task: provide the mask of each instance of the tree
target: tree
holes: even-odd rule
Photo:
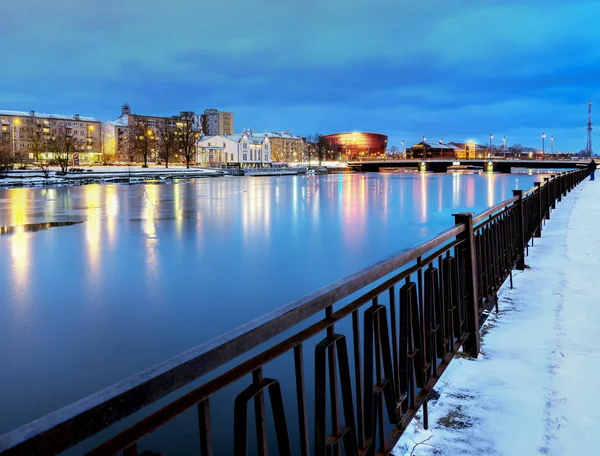
[[[50,151],[54,153],[54,155],[63,173],[67,172],[70,161],[74,153],[80,152],[83,148],[83,145],[81,141],[73,136],[70,128],[63,126],[59,126],[59,127],[52,129],[49,144]]]
[[[0,134],[0,178],[4,178],[12,167],[14,159],[13,158],[10,138],[9,135],[4,135]]]
[[[312,137],[310,142],[311,142],[319,160],[319,165],[321,167],[323,158],[326,156],[327,150],[327,143],[324,136],[320,133],[315,133]]]
[[[181,119],[178,123],[177,131],[178,133],[179,144],[183,153],[186,163],[186,168],[190,169],[190,163],[196,154],[197,148],[197,143],[200,136],[200,131],[199,124],[192,118],[186,118]]]
[[[42,121],[33,114],[32,119],[33,125],[29,127],[27,137],[28,142],[36,162],[40,162],[42,153],[47,152],[49,129],[48,125],[45,126]],[[46,128],[47,132],[44,131]]]
[[[165,163],[165,168],[168,168],[169,161],[173,156],[179,147],[179,131],[174,127],[169,126],[167,122],[164,122],[159,129],[157,134],[158,146],[158,155]]]
[[[114,133],[107,128],[105,130],[103,127],[102,142],[102,159],[103,163],[110,163],[112,158],[113,162],[116,155],[116,139]]]
[[[135,117],[133,123],[129,128],[128,141],[129,157],[131,162],[135,160],[138,156],[143,158],[143,167],[147,167],[148,156],[152,140],[155,135],[153,131],[149,129],[147,120],[139,117]]]

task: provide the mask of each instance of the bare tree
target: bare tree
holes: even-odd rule
[[[165,168],[168,168],[169,161],[174,155],[179,148],[179,132],[175,127],[169,126],[169,122],[164,122],[160,127],[157,134],[158,150],[158,155],[160,159],[164,160],[165,164]]]
[[[35,161],[40,161],[42,158],[42,153],[47,152],[48,141],[49,137],[49,125],[45,125],[42,120],[38,119],[35,114],[31,116],[32,124],[28,129],[27,136],[27,140],[28,142]]]
[[[310,141],[315,152],[319,160],[319,166],[321,166],[323,158],[326,157],[327,151],[327,143],[324,136],[320,133],[315,133],[312,137]]]
[[[135,117],[133,123],[129,128],[128,141],[130,162],[134,161],[137,157],[143,157],[143,167],[147,167],[148,156],[151,144],[154,136],[154,132],[148,128],[148,123],[146,119]]]
[[[197,143],[200,136],[200,130],[198,124],[193,121],[193,119],[182,118],[178,123],[177,131],[179,135],[179,146],[180,146],[186,162],[186,168],[190,169],[190,163],[195,156],[196,155]]]
[[[52,129],[49,141],[49,148],[53,153],[63,173],[67,172],[70,161],[74,153],[80,152],[83,148],[83,145],[81,141],[73,136],[70,128],[63,126],[59,126],[59,127]]]
[[[8,135],[4,135],[0,134],[0,178],[6,177],[8,172],[12,167],[14,161],[11,148],[11,142]]]
[[[102,134],[102,144],[101,148],[102,154],[102,162],[106,164],[111,162],[111,158],[113,162],[116,155],[116,141],[115,134],[107,127],[103,127]]]

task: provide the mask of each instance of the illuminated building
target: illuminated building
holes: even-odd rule
[[[128,104],[124,104],[121,109],[121,116],[113,121],[105,122],[102,127],[105,159],[110,162],[143,162],[142,154],[146,153],[148,162],[152,163],[158,161],[158,153],[157,134],[164,128],[172,129],[182,122],[193,122],[195,116],[193,112],[181,112],[179,116],[166,117],[162,116],[150,116],[131,113],[131,109]]]
[[[272,159],[270,141],[269,137],[253,135],[251,131],[240,134],[232,135],[220,135],[204,137],[199,141],[197,158],[196,162],[206,166],[229,167],[259,167],[270,166]]]
[[[406,155],[408,159],[452,159],[457,158],[457,150],[454,146],[447,145],[441,142],[432,142],[424,140],[419,143],[407,148]]]
[[[327,155],[326,159],[341,160],[350,160],[368,157],[385,157],[385,153],[387,146],[388,136],[377,133],[355,132],[349,132],[347,133],[337,133],[324,136],[324,139],[327,145]]]
[[[252,137],[264,137],[269,138],[270,142],[272,161],[288,162],[296,162],[303,161],[304,157],[304,142],[302,138],[293,135],[288,131],[284,132],[274,132],[252,133]]]
[[[224,135],[232,135],[234,131],[234,114],[230,112],[224,112],[213,109],[206,109],[201,116],[201,124],[203,133],[207,136]]]
[[[75,159],[87,163],[100,161],[101,153],[101,123],[92,117],[83,117],[78,114],[70,115],[40,113],[33,111],[26,112],[20,111],[10,111],[0,110],[0,139],[10,142],[10,148],[12,155],[24,161],[47,160],[53,160],[53,153],[47,149],[52,132],[59,128],[64,128],[68,136],[76,139],[81,146]]]

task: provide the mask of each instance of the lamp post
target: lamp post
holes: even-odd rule
[[[505,155],[506,153],[506,138],[504,135],[503,140],[503,149]]]
[[[542,152],[544,155],[545,151],[545,138],[546,136],[544,132],[542,135]]]
[[[405,145],[404,140],[401,140],[401,151],[404,158],[406,158]]]
[[[551,153],[554,153],[554,139],[553,134],[550,139],[551,141]]]
[[[426,156],[427,149],[426,148],[425,140],[426,142],[426,138],[424,135],[422,140],[423,142],[423,159],[424,159],[428,158]]]
[[[17,147],[16,146],[16,126],[20,124],[21,120],[17,118],[16,117],[13,121],[12,130],[12,153],[13,157],[15,156]]]
[[[488,157],[489,159],[491,155],[492,145],[493,135],[491,132],[489,138],[490,138],[489,145],[488,153]]]

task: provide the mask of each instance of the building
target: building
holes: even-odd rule
[[[337,133],[324,136],[324,139],[327,145],[327,158],[329,159],[349,161],[357,159],[371,157],[384,158],[386,153],[388,137],[384,134],[364,132],[350,132],[348,133]]]
[[[457,158],[457,152],[455,147],[439,142],[422,141],[406,149],[406,157],[409,159],[453,159]]]
[[[203,137],[199,142],[198,149],[197,163],[201,163],[203,166],[220,167],[261,167],[270,166],[272,161],[272,157],[269,137],[261,136],[255,136],[250,132],[245,132],[241,134],[229,135],[219,135]]]
[[[185,111],[178,116],[165,117],[161,116],[152,116],[133,114],[129,105],[123,104],[120,117],[113,121],[105,122],[102,127],[103,147],[107,161],[120,163],[143,162],[145,154],[147,163],[156,163],[160,161],[158,145],[159,133],[165,129],[174,129],[185,122],[193,123],[195,117],[193,112]],[[176,156],[173,161],[179,161]]]
[[[28,112],[0,110],[0,140],[10,143],[11,155],[16,159],[23,161],[53,160],[54,156],[50,146],[50,140],[55,132],[64,129],[67,136],[77,142],[77,153],[73,154],[74,163],[96,163],[101,161],[101,125],[99,121],[91,117],[83,117],[78,114],[70,115],[39,113],[33,110]]]
[[[269,138],[270,142],[272,160],[276,162],[300,162],[304,160],[305,147],[305,143],[302,137],[292,135],[289,131],[284,132],[275,132],[253,133],[253,137],[264,137]]]
[[[202,130],[205,136],[212,136],[219,135],[221,136],[232,135],[234,131],[234,114],[230,112],[222,112],[215,109],[206,109],[201,116],[201,124]]]

